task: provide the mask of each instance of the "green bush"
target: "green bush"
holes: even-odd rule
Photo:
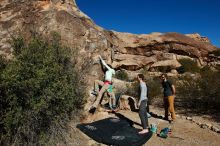
[[[155,77],[153,78],[152,76],[152,78],[146,81],[147,87],[148,85],[148,91],[149,89],[148,94],[149,100],[153,99],[154,98],[160,97],[161,96],[162,98],[162,87],[159,77]]]
[[[185,72],[189,72],[193,73],[200,72],[200,69],[196,61],[194,61],[190,59],[180,59],[178,60],[181,65],[182,65],[183,69]]]
[[[0,73],[4,70],[7,64],[7,62],[1,55],[0,57]]]
[[[207,67],[204,67],[201,71],[200,75],[199,76],[195,78],[191,77],[185,77],[180,80],[177,89],[178,96],[184,104],[184,108],[188,108],[191,110],[202,110],[206,111],[211,110],[219,110],[220,104],[220,80],[219,75],[220,77],[220,71],[213,71]]]
[[[115,77],[118,79],[126,81],[128,81],[128,75],[126,71],[122,70],[121,70],[117,72],[116,73]]]
[[[74,111],[76,115],[78,109],[80,109],[83,101],[83,93],[80,87],[81,85],[79,81],[78,71],[72,63],[70,57],[70,49],[65,47],[61,47],[58,35],[54,35],[53,41],[51,42],[38,38],[34,38],[28,43],[24,42],[24,39],[18,38],[13,41],[14,51],[15,58],[4,67],[0,76],[1,81],[0,85],[1,111],[2,115],[0,121],[1,131],[1,143],[7,145],[11,144],[20,145],[51,144],[64,138],[62,134],[65,131],[66,123]]]
[[[128,95],[129,95],[136,98],[137,100],[139,97],[139,82],[137,81],[133,81],[135,82],[132,82],[130,86],[128,86],[126,91],[125,94]]]

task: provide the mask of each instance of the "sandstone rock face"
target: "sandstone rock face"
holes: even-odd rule
[[[193,34],[186,34],[186,36],[187,36],[194,39],[198,41],[210,43],[210,41],[207,37],[201,36],[197,33]]]
[[[162,61],[159,61],[153,64],[152,65],[151,67],[167,66],[169,66],[175,69],[176,68],[180,67],[182,65],[176,60],[166,60]]]
[[[71,48],[74,52],[78,51],[78,55],[72,57],[78,59],[77,64],[83,73],[87,76],[89,85],[93,84],[94,79],[101,79],[102,73],[98,58],[98,55],[102,55],[106,62],[113,65],[114,69],[124,69],[132,71],[135,71],[145,67],[145,68],[149,69],[160,66],[168,66],[172,68],[174,73],[176,68],[180,66],[177,59],[184,58],[188,58],[196,60],[202,65],[209,63],[210,59],[209,53],[217,49],[217,48],[210,44],[208,39],[197,34],[190,34],[186,35],[175,33],[157,33],[138,35],[137,34],[123,33],[112,31],[108,31],[98,26],[85,14],[79,10],[74,0],[67,0],[63,3],[59,0],[1,0],[0,7],[0,54],[9,60],[13,57],[12,53],[13,49],[8,41],[20,34],[25,35],[25,39],[29,39],[31,35],[39,34],[47,38],[51,38],[51,32],[58,32],[61,36],[61,40],[63,44]]]
[[[156,56],[152,56],[148,57],[140,55],[126,54],[115,54],[114,56],[114,60],[113,64],[112,64],[114,68],[120,68],[118,69],[123,68],[129,70],[137,70],[144,67],[157,61]]]
[[[146,66],[155,67],[151,65],[160,61],[169,60],[176,60],[173,64],[161,63],[165,66],[174,66],[178,67],[177,60],[182,58],[188,58],[196,60],[201,64],[199,65],[205,65],[206,58],[209,53],[217,49],[217,48],[211,45],[208,40],[204,40],[206,39],[198,34],[186,35],[175,33],[168,33],[164,34],[160,33],[154,33],[146,35],[138,35],[126,33],[113,32],[117,39],[118,38],[116,46],[118,46],[117,50],[117,54],[122,54],[125,56],[133,55],[132,57],[122,57],[118,55],[117,56],[114,61],[117,62],[116,69],[121,67],[125,68],[129,66],[129,61],[131,66],[135,66],[135,68],[139,69],[143,67],[143,64],[138,63],[138,61],[133,62],[134,55],[139,58],[140,55],[145,57],[144,61],[144,65]],[[119,57],[123,58],[120,61]],[[123,63],[126,62],[127,64]]]
[[[65,45],[71,48],[74,53],[78,51],[78,55],[72,57],[78,59],[77,64],[82,71],[87,69],[87,73],[83,72],[81,73],[91,77],[91,80],[88,80],[88,84],[93,84],[93,78],[98,78],[102,74],[100,65],[97,65],[97,55],[100,54],[106,58],[106,62],[111,63],[111,51],[110,44],[105,33],[103,29],[94,24],[92,20],[87,16],[80,11],[73,0],[65,0],[64,4],[58,0],[23,0],[19,1],[15,0],[2,0],[0,6],[0,54],[4,56],[5,58],[10,59],[13,57],[12,54],[13,49],[12,48],[9,41],[14,37],[19,35],[23,35],[27,39],[29,39],[31,35],[40,35],[46,38],[51,38],[51,32],[56,32],[60,34],[61,38],[61,42]]]

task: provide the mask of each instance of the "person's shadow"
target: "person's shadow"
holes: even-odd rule
[[[137,103],[136,102],[133,98],[129,97],[128,99],[128,103],[130,107],[131,111],[136,112],[138,112],[138,108],[136,107]]]
[[[139,109],[138,109],[136,105],[137,105],[137,103],[135,99],[131,97],[128,98],[128,103],[130,107],[131,111],[136,112],[138,112]],[[163,120],[168,121],[168,119],[164,119],[163,117],[164,116],[159,115],[155,114],[157,113],[149,112],[149,104],[147,107],[148,109],[147,110],[151,117],[159,119],[163,119]]]

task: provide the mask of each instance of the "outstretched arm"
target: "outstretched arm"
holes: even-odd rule
[[[109,70],[111,69],[105,62],[99,54],[99,57],[103,65]]]

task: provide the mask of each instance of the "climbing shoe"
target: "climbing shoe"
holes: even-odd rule
[[[97,96],[98,94],[98,92],[94,91],[93,92],[92,90],[91,95],[93,95]]]

